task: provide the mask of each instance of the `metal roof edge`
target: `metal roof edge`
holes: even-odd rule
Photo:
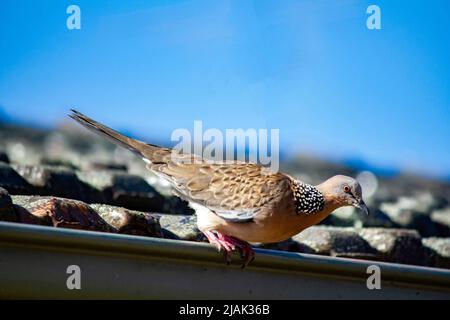
[[[222,255],[218,254],[216,250],[206,243],[154,238],[69,229],[65,229],[6,222],[0,222],[0,246],[4,244],[11,246],[35,246],[51,248],[55,248],[60,251],[71,251],[75,250],[88,251],[104,255],[130,255],[142,258],[149,257],[165,259],[175,259],[183,262],[208,265],[220,265],[227,268]],[[389,281],[406,285],[417,285],[431,287],[441,290],[450,291],[450,270],[391,263],[314,255],[262,249],[256,249],[256,258],[248,268],[261,268],[272,272],[307,273],[321,274],[328,277],[365,279],[369,276],[366,272],[368,266],[376,265],[381,268],[384,281]]]

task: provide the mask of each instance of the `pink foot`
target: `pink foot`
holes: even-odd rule
[[[246,242],[231,236],[224,235],[216,231],[207,231],[203,233],[208,238],[209,242],[215,246],[220,252],[223,248],[228,265],[231,261],[231,256],[232,252],[236,250],[237,247],[240,250],[243,261],[242,267],[244,267],[254,260],[255,254],[250,244]]]

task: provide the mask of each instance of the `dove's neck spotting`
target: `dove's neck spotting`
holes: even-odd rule
[[[315,187],[311,185],[304,183],[300,181],[295,181],[292,186],[292,192],[293,192],[296,209],[297,214],[313,214],[319,212],[323,210],[325,205],[325,199],[322,193]]]

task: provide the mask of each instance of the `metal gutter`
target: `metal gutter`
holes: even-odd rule
[[[394,298],[409,299],[450,299],[450,271],[438,269],[377,262],[257,249],[255,261],[244,270],[237,265],[226,265],[222,256],[207,244],[191,242],[54,228],[40,226],[0,222],[0,298],[77,298],[90,299],[94,298],[143,299],[149,298],[172,299],[307,299],[311,298],[328,299],[390,299]],[[381,290],[369,290],[366,285],[368,265],[377,264],[381,269]],[[81,290],[69,290],[65,284],[69,276],[66,272],[68,265],[78,265],[81,270]]]

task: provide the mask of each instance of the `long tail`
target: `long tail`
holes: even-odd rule
[[[101,135],[105,137],[112,142],[125,148],[144,158],[149,160],[154,163],[160,162],[165,154],[170,151],[170,149],[162,148],[156,145],[148,144],[138,140],[127,137],[108,127],[102,124],[97,122],[90,118],[75,110],[71,109],[72,113],[69,116],[83,126],[93,132],[97,134]]]

